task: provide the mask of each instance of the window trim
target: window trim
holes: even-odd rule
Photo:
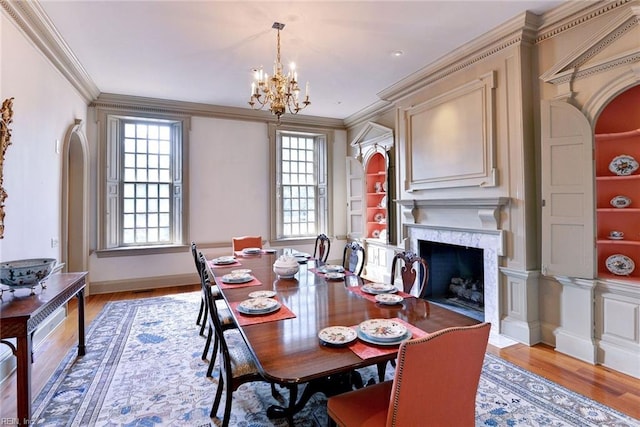
[[[298,133],[319,136],[324,136],[326,148],[324,165],[326,169],[324,173],[319,172],[319,179],[324,178],[324,182],[318,181],[318,188],[323,187],[325,192],[326,206],[324,214],[318,214],[318,233],[324,233],[328,235],[333,235],[333,202],[331,189],[333,184],[332,173],[332,149],[334,141],[334,131],[330,129],[269,124],[268,133],[270,148],[269,168],[270,172],[270,243],[274,246],[303,243],[316,239],[307,236],[301,237],[288,237],[278,238],[279,218],[279,198],[278,169],[279,154],[278,145],[278,132],[285,132]],[[320,209],[320,203],[317,208]]]
[[[189,115],[170,113],[147,112],[142,106],[138,108],[96,108],[98,149],[97,162],[98,172],[97,213],[96,217],[97,241],[95,254],[99,257],[111,257],[183,252],[188,246],[189,217],[188,213],[189,201],[188,180],[189,132],[191,124]],[[181,127],[181,141],[182,149],[177,155],[181,170],[181,211],[174,210],[173,221],[179,220],[181,223],[175,231],[179,234],[179,241],[162,245],[145,245],[108,247],[109,220],[107,212],[108,208],[107,197],[109,173],[109,162],[114,162],[119,165],[120,159],[109,151],[108,130],[111,117],[123,118],[135,120],[161,120],[179,123]],[[116,230],[117,234],[122,230]]]

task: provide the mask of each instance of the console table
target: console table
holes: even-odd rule
[[[13,292],[4,292],[0,307],[0,342],[9,346],[16,357],[17,361],[17,425],[32,425],[31,414],[31,366],[33,362],[32,351],[32,338],[39,325],[56,310],[68,302],[72,297],[77,296],[78,300],[78,356],[85,355],[84,296],[86,272],[78,273],[65,273],[55,274],[46,279],[44,283],[45,287],[39,286],[35,290],[35,294],[31,296],[31,289],[17,289]],[[16,338],[16,346],[5,339]]]

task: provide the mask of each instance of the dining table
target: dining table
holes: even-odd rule
[[[390,319],[406,327],[412,339],[446,328],[473,325],[479,321],[397,290],[395,294],[403,296],[401,302],[392,305],[376,302],[375,295],[363,292],[363,287],[370,282],[347,271],[337,277],[323,273],[323,264],[304,253],[298,254],[299,270],[293,277],[281,278],[274,272],[273,264],[282,254],[293,250],[275,250],[262,250],[256,254],[236,253],[233,264],[216,265],[214,258],[208,261],[224,298],[229,305],[235,321],[255,360],[259,371],[266,380],[294,390],[303,385],[305,390],[298,397],[296,392],[289,398],[298,400],[286,407],[274,405],[267,410],[270,418],[286,417],[290,419],[292,415],[302,409],[312,395],[320,391],[328,396],[361,386],[353,381],[353,374],[358,368],[385,363],[396,358],[399,345],[378,344],[365,339],[359,333],[357,339],[345,344],[326,342],[319,338],[319,333],[326,328],[339,326],[357,329],[362,322],[380,319]],[[278,311],[259,315],[248,314],[238,311],[238,305],[250,299],[258,291],[269,291],[279,303]],[[251,280],[244,283],[224,283],[222,278],[236,270],[250,270]]]

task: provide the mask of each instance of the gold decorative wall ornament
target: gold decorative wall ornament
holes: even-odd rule
[[[13,115],[12,104],[14,98],[8,98],[3,101],[0,116],[0,148],[1,152],[0,161],[0,239],[4,238],[4,219],[5,215],[4,208],[4,204],[7,194],[3,186],[3,169],[5,154],[8,147],[11,143],[11,130],[8,126],[11,124]]]

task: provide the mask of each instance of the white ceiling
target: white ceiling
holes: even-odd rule
[[[270,74],[275,57],[277,31],[271,28],[274,21],[286,24],[281,33],[282,63],[286,64],[296,62],[301,85],[310,82],[312,104],[300,114],[343,119],[377,102],[377,93],[426,66],[458,47],[527,10],[540,14],[558,5],[563,1],[522,0],[422,1],[190,1],[40,0],[41,5],[101,92],[247,108],[253,69],[262,65]],[[396,58],[392,53],[400,50],[405,54]]]

